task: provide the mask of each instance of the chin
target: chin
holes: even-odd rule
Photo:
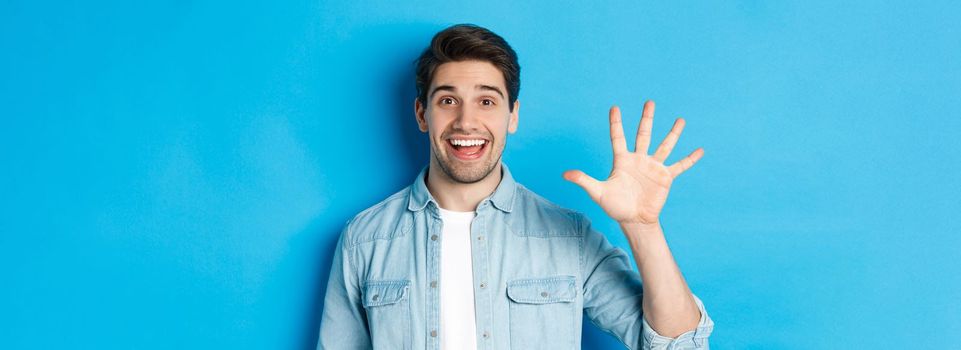
[[[456,164],[455,161],[445,161],[439,160],[438,162],[441,168],[447,175],[452,180],[459,183],[469,184],[478,182],[490,176],[497,164],[489,159],[488,159],[483,162],[468,165],[464,164]]]
[[[485,179],[491,175],[499,162],[500,158],[499,155],[496,160],[491,154],[484,159],[479,159],[471,163],[465,164],[455,159],[450,159],[451,155],[445,155],[446,159],[442,160],[438,158],[437,162],[448,177],[457,183],[470,184],[479,182]]]

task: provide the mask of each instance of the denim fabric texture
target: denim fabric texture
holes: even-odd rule
[[[657,334],[644,319],[642,308],[642,286],[639,273],[632,269],[625,251],[611,245],[605,236],[593,229],[583,214],[557,206],[515,182],[508,168],[504,164],[501,182],[493,193],[479,204],[471,229],[472,252],[478,349],[580,349],[583,315],[619,340],[629,349],[709,349],[708,338],[714,326],[700,299],[693,296],[702,316],[696,328],[673,339]],[[444,239],[438,206],[425,185],[426,166],[411,185],[357,215],[347,223],[338,241],[329,278],[320,328],[318,349],[439,349],[440,273],[440,242]]]

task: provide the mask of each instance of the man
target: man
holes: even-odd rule
[[[501,37],[479,26],[456,25],[439,32],[417,62],[415,113],[417,125],[430,138],[430,162],[410,186],[355,216],[345,227],[334,254],[320,331],[318,349],[572,349],[580,346],[583,315],[632,349],[667,348],[706,348],[713,325],[700,300],[691,293],[668,248],[658,218],[673,179],[693,165],[704,154],[701,148],[671,166],[664,165],[685,124],[680,118],[652,156],[647,155],[654,111],[653,101],[645,103],[634,152],[627,150],[618,107],[610,109],[611,142],[614,150],[613,170],[606,181],[598,181],[577,170],[564,172],[564,178],[582,187],[623,229],[641,274],[632,271],[624,251],[611,245],[582,214],[556,206],[515,182],[501,158],[508,133],[514,133],[519,119],[519,69],[516,54]]]

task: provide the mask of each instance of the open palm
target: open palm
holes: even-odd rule
[[[608,178],[604,181],[599,181],[579,170],[569,170],[564,173],[564,178],[582,187],[595,202],[613,219],[621,223],[653,224],[658,222],[659,213],[666,201],[673,179],[690,168],[702,157],[704,152],[702,148],[698,148],[686,157],[670,166],[665,166],[664,162],[672,151],[685,125],[685,121],[681,118],[677,119],[669,133],[657,148],[653,156],[647,154],[650,141],[655,106],[653,101],[647,101],[644,106],[636,138],[635,151],[631,153],[627,148],[619,107],[612,107],[609,114],[611,141],[614,155],[613,168]]]

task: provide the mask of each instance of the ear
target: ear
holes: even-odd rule
[[[515,100],[513,110],[510,115],[509,123],[508,128],[508,132],[511,134],[515,133],[518,125],[518,116],[519,112],[520,104],[519,100]]]
[[[414,106],[415,112],[415,118],[418,125],[420,131],[425,133],[428,132],[428,125],[425,116],[425,109],[423,105],[420,101],[419,98],[415,98],[415,102]]]

